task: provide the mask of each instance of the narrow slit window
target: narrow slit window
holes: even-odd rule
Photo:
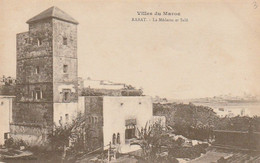
[[[36,74],[39,74],[40,70],[39,66],[36,66],[35,71]]]
[[[64,100],[67,101],[69,97],[69,92],[65,92],[64,95]]]
[[[63,73],[67,73],[68,71],[68,65],[63,65]]]
[[[25,38],[24,40],[25,44],[28,44],[29,42],[29,38]]]
[[[70,96],[71,90],[69,89],[64,89],[63,92],[63,101],[65,102],[69,102],[70,98]]]
[[[67,45],[67,37],[63,37],[63,45]]]
[[[40,46],[42,45],[42,40],[39,38],[37,38],[37,45]]]
[[[35,99],[42,99],[42,91],[41,90],[37,88],[36,90],[35,88]]]

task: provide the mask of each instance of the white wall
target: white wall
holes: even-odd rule
[[[123,89],[124,87],[124,85],[123,84],[119,84],[108,81],[103,81],[103,85],[100,80],[84,80],[84,87],[88,87],[98,89]]]
[[[125,145],[125,120],[130,119],[136,119],[138,129],[139,128],[144,127],[146,123],[147,122],[153,117],[152,100],[152,98],[147,96],[127,96],[121,97],[105,96],[103,100],[103,113],[104,123],[103,132],[104,138],[103,136],[104,145],[106,145],[110,143],[108,142],[112,142],[112,137],[113,133],[118,134],[116,133],[120,133],[120,137],[121,145]]]
[[[68,123],[70,123],[72,120],[73,119],[77,116],[78,104],[79,103],[54,103],[54,123],[57,125],[59,125],[59,121],[62,116],[62,121],[64,125],[66,121],[66,119],[65,115],[67,114],[69,115],[69,119]]]
[[[78,112],[84,113],[85,111],[85,96],[79,96],[78,99]]]
[[[1,114],[0,123],[0,144],[4,144],[4,133],[9,132],[10,132],[10,129],[9,124],[12,120],[12,103],[13,97],[4,96],[0,96],[0,116]]]

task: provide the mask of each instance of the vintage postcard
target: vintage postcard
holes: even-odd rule
[[[163,0],[159,1],[151,0],[131,1],[101,0],[97,1],[85,0],[0,0],[0,150],[0,162],[51,162],[83,163],[88,162],[102,163],[106,162],[123,163],[228,163],[246,162],[255,163],[260,162],[260,0]]]

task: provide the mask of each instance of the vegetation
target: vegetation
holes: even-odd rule
[[[133,145],[139,145],[142,149],[143,153],[143,157],[146,161],[151,162],[155,161],[158,159],[158,155],[161,150],[162,144],[162,140],[163,136],[167,133],[163,130],[163,127],[159,124],[161,123],[156,123],[150,126],[149,127],[147,123],[146,124],[145,128],[140,129],[136,129],[138,130],[138,140],[130,144]]]
[[[49,143],[51,146],[53,151],[62,153],[62,159],[65,160],[79,154],[80,152],[85,150],[85,145],[84,147],[86,137],[85,136],[88,131],[88,128],[85,122],[85,116],[82,114],[78,114],[76,118],[71,121],[73,122],[66,124],[61,124],[57,126],[55,124],[54,128],[53,133],[52,133],[48,135]]]
[[[168,128],[162,128],[160,121],[151,125],[146,124],[145,128],[138,129],[138,135],[137,140],[130,144],[133,145],[139,145],[142,149],[142,158],[144,162],[178,162],[177,158],[186,158],[193,159],[199,157],[201,154],[206,152],[207,144],[187,145],[187,139],[185,138],[200,140],[205,140],[211,137],[213,130],[251,131],[260,131],[260,117],[229,117],[219,118],[211,108],[202,106],[196,106],[191,103],[189,104],[184,104],[169,103],[165,104],[154,104],[154,115],[162,115],[166,116],[166,126],[171,126]],[[88,134],[90,130],[89,126],[85,124],[85,115],[80,114],[70,123],[65,125],[61,124],[58,126],[54,126],[55,130],[48,137],[51,150],[43,150],[37,147],[29,147],[22,141],[15,142],[12,138],[7,140],[4,145],[10,148],[18,148],[22,146],[34,152],[38,159],[45,160],[48,162],[60,162],[61,160],[69,162],[74,162],[76,158],[84,152],[88,152],[84,145],[86,140],[88,139]],[[182,135],[187,138],[180,137],[177,139],[173,138],[177,135]]]
[[[23,149],[33,152],[34,156],[39,160],[46,162],[59,162],[63,161],[68,162],[74,162],[76,159],[81,153],[81,152],[85,150],[84,141],[89,138],[83,136],[88,136],[88,135],[84,133],[88,133],[88,129],[89,129],[85,123],[85,116],[81,114],[78,114],[76,118],[71,121],[73,122],[66,124],[55,125],[53,132],[48,135],[48,142],[46,146],[31,146],[27,145],[24,141],[20,140],[21,141],[16,141],[12,138],[6,140],[5,142],[5,146],[11,150],[7,150],[9,151],[7,152],[12,153],[12,149],[18,149],[22,146],[25,148]]]
[[[242,131],[248,131],[250,130],[254,132],[260,132],[260,117],[258,116],[251,117],[243,116],[245,117],[237,116],[236,117],[228,118],[230,117],[219,118],[221,119],[217,122],[216,123],[216,129],[221,130]]]
[[[16,141],[11,137],[12,138],[8,138],[7,141],[6,139],[4,143],[6,148],[8,148],[19,149],[21,145],[22,146],[27,147],[27,144],[22,140]]]
[[[174,130],[175,134],[179,134],[191,139],[202,140],[209,139],[212,135],[212,130],[221,130],[242,131],[246,131],[250,130],[253,131],[260,132],[260,117],[254,116],[256,117],[245,117],[247,116],[241,117],[240,116],[234,117],[227,117],[221,118],[217,116],[213,109],[208,107],[202,106],[197,106],[191,103],[187,104],[180,104],[172,103],[162,104],[154,104],[153,108],[154,110],[154,115],[162,115],[166,117],[167,125],[171,126]]]
[[[83,88],[81,91],[81,96],[103,96],[104,94],[104,93],[96,91],[94,90],[96,89],[88,88]]]
[[[202,152],[203,153],[206,153],[206,148],[209,146],[206,144],[200,144],[193,146],[185,146],[186,141],[182,138],[175,139],[173,135],[170,130],[166,130],[168,129],[162,127],[160,122],[156,122],[158,123],[153,124],[150,126],[146,125],[144,129],[138,130],[138,134],[139,136],[135,142],[131,143],[131,145],[138,145],[142,148],[143,154],[142,158],[143,158],[145,162],[160,162],[171,163],[177,162],[179,161],[175,158],[187,158],[192,159],[200,156]]]
[[[171,103],[169,104],[154,104],[154,114],[157,115],[162,115],[166,116],[167,125],[171,126],[174,130],[176,135],[177,134],[182,135],[188,138],[193,139],[201,140],[208,139],[212,133],[212,130],[216,121],[218,121],[218,118],[215,112],[211,108],[202,106],[196,106],[191,103],[189,104],[181,104]]]
[[[143,94],[143,90],[141,89],[137,89],[134,87],[130,85],[126,85],[125,88],[119,89],[102,89],[88,88],[84,88],[80,90],[80,94],[83,96],[102,96],[106,95],[113,96],[142,96]]]
[[[64,146],[68,146],[70,141],[73,141],[74,148],[78,148],[83,149],[82,145],[83,141],[83,136],[85,129],[85,116],[81,114],[77,114],[79,115],[74,119],[73,118],[72,123],[56,125],[55,124],[54,129],[52,133],[48,135],[49,142],[52,146],[53,150],[58,150],[63,149]]]

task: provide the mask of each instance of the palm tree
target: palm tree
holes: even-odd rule
[[[142,149],[144,159],[149,162],[153,162],[156,161],[157,158],[161,151],[163,137],[167,134],[167,132],[162,126],[160,122],[157,122],[151,125],[148,125],[148,123],[146,123],[145,128],[141,128],[141,130],[137,128],[138,134],[138,138],[129,145],[139,145]]]

